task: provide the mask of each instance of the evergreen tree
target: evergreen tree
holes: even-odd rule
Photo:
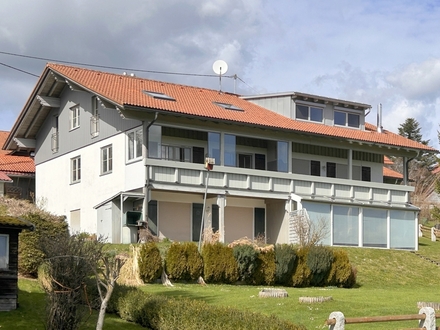
[[[416,141],[425,145],[428,145],[429,141],[430,140],[424,140],[422,139],[421,128],[417,120],[413,118],[407,118],[404,123],[402,123],[398,129],[398,131],[399,135],[403,136],[411,140],[412,140]]]

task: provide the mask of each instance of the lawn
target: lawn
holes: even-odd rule
[[[332,311],[341,311],[348,317],[418,314],[417,302],[440,302],[436,288],[440,277],[440,267],[420,257],[421,255],[433,260],[440,261],[440,242],[432,242],[424,237],[420,241],[420,250],[416,253],[404,251],[352,248],[344,248],[349,254],[351,263],[357,268],[357,287],[352,289],[342,289],[333,287],[319,288],[285,288],[290,296],[286,298],[259,298],[258,294],[262,287],[229,285],[205,285],[174,283],[174,287],[165,287],[159,284],[150,284],[142,286],[142,290],[152,294],[199,299],[210,304],[228,306],[268,314],[273,314],[281,318],[306,325],[308,329],[326,329],[324,322]],[[16,311],[0,313],[0,329],[44,329],[42,321],[44,301],[44,293],[39,289],[36,281],[19,279],[19,294],[20,308]],[[389,323],[354,324],[347,325],[345,329],[397,329],[417,327],[418,321],[404,321]],[[141,329],[141,327],[120,320],[115,316],[107,315],[104,329]],[[319,297],[317,296],[332,297],[331,301],[313,304],[300,304],[298,298],[303,296]],[[93,313],[84,329],[94,328],[97,313]]]

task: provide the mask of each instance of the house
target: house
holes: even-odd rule
[[[389,157],[385,156],[384,157],[383,178],[383,182],[386,183],[397,184],[401,184],[403,180],[403,175],[392,168],[395,164],[394,163]]]
[[[10,151],[4,150],[0,150],[0,197],[3,196],[32,200],[35,196],[35,166],[33,158],[29,156],[29,152]],[[0,131],[0,144],[2,147],[10,133],[5,131]]]
[[[24,229],[34,230],[34,225],[22,219],[6,216],[0,216],[0,299],[0,311],[7,311],[16,309],[18,305],[18,242],[19,233]]]
[[[328,227],[328,234],[322,244],[390,248],[417,249],[417,208],[410,203],[411,188],[405,175],[402,185],[384,183],[383,168],[385,155],[400,157],[404,164],[421,151],[433,153],[437,150],[364,122],[371,105],[296,92],[244,97],[224,92],[57,64],[48,63],[5,142],[4,149],[16,152],[35,152],[36,176],[36,197],[46,200],[46,209],[56,214],[66,215],[71,230],[102,234],[115,243],[130,243],[138,240],[138,228],[146,223],[153,234],[173,240],[199,241],[201,228],[209,227],[219,231],[221,241],[230,242],[238,238],[264,236],[268,243],[294,243],[294,210],[306,209],[311,222],[324,221]]]

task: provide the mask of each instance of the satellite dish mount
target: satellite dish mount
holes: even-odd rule
[[[219,74],[219,87],[220,93],[222,88],[221,83],[221,79],[222,75],[226,73],[228,69],[228,66],[226,62],[222,60],[218,60],[214,62],[213,66],[213,70],[218,76]]]

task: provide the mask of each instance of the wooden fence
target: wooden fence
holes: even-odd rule
[[[424,237],[431,238],[432,241],[436,241],[438,237],[439,239],[440,237],[440,230],[439,230],[434,227],[427,227],[420,224],[419,227],[419,237]]]
[[[384,322],[415,320],[419,321],[418,327],[413,329],[437,330],[436,323],[436,318],[440,318],[440,314],[436,314],[434,309],[431,307],[423,307],[419,310],[419,314],[385,316],[367,317],[345,318],[344,314],[340,312],[332,312],[329,317],[324,323],[329,326],[329,329],[334,330],[345,330],[345,324]]]

